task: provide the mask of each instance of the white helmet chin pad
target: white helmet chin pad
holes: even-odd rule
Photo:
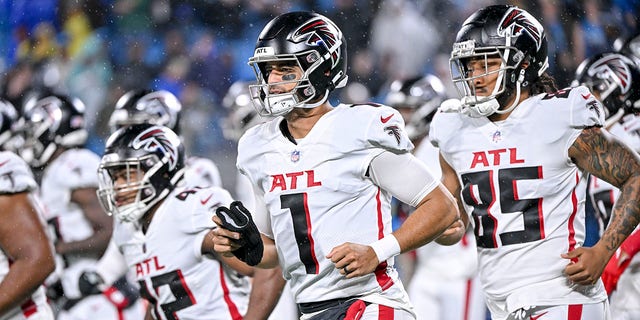
[[[471,117],[484,117],[489,116],[495,113],[500,109],[500,105],[495,97],[486,100],[478,103],[476,97],[470,96],[464,96],[461,101],[463,105],[467,115]]]
[[[286,94],[268,95],[266,96],[264,102],[264,107],[269,115],[277,116],[286,114],[292,110],[298,103],[295,98],[293,93],[284,93]]]
[[[120,221],[129,222],[136,222],[143,217],[148,209],[146,205],[142,202],[135,201],[135,202],[118,207],[115,208],[114,212],[116,216]]]

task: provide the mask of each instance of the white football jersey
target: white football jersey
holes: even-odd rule
[[[249,129],[239,141],[237,166],[250,180],[266,204],[268,215],[254,217],[261,232],[275,240],[284,276],[288,281],[298,304],[375,293],[390,307],[407,308],[404,291],[393,266],[393,258],[380,264],[375,273],[347,280],[326,256],[333,248],[346,242],[369,244],[391,233],[390,194],[372,183],[367,176],[368,166],[373,158],[386,150],[397,153],[411,152],[413,146],[405,133],[402,117],[397,111],[387,106],[357,105],[341,104],[320,118],[305,138],[293,142],[282,133],[280,126],[286,125],[281,117]]]
[[[37,189],[37,185],[30,169],[24,160],[12,152],[4,151],[0,151],[0,194],[12,194],[24,192],[30,192]],[[0,320],[44,319],[52,319],[52,314],[47,302],[44,289],[41,285],[19,308],[15,308],[0,316]],[[10,269],[11,259],[5,254],[3,250],[0,250],[0,281],[5,278]]]
[[[194,186],[209,187],[209,186],[222,187],[222,182],[220,173],[218,168],[212,160],[205,158],[192,156],[188,158],[185,164],[186,168],[185,173],[185,177],[186,185]]]
[[[129,268],[135,275],[141,290],[141,295],[154,305],[152,313],[156,319],[239,319],[246,312],[250,288],[249,279],[238,274],[212,257],[206,256],[201,253],[202,242],[207,233],[216,226],[211,219],[215,208],[221,205],[228,206],[233,200],[226,190],[219,188],[179,187],[172,191],[164,200],[155,213],[146,233],[133,223],[117,223],[114,232],[114,241],[123,255]]]
[[[46,220],[52,229],[57,241],[67,242],[84,240],[93,234],[93,228],[78,204],[71,202],[71,195],[74,190],[84,188],[98,188],[97,170],[100,162],[99,156],[87,149],[69,149],[62,153],[47,166],[42,177],[40,193],[41,198],[46,208]],[[68,254],[63,256],[58,256],[57,262],[58,268],[63,267],[63,273],[59,275],[66,297],[70,299],[79,298],[81,295],[78,288],[78,280],[81,273],[86,270],[94,270],[97,259],[77,254]]]
[[[493,123],[485,117],[473,118],[457,113],[437,113],[432,123],[429,136],[458,175],[461,187],[461,198],[474,225],[478,249],[479,273],[489,304],[492,300],[506,303],[507,312],[534,305],[577,304],[598,302],[607,299],[601,280],[594,286],[581,286],[570,283],[562,271],[571,262],[560,257],[561,254],[575,249],[583,244],[585,237],[585,207],[587,174],[578,169],[568,156],[568,150],[584,128],[592,126],[602,126],[604,119],[602,106],[584,86],[560,91],[554,94],[543,94],[530,97],[519,104],[506,120]]]

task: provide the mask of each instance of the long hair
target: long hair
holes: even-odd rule
[[[553,93],[559,90],[556,83],[554,78],[545,71],[541,76],[536,79],[530,86],[530,94],[533,96],[542,93]]]

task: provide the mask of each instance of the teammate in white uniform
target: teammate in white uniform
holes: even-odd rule
[[[607,130],[618,137],[634,150],[640,151],[640,118],[637,114],[640,110],[640,73],[636,64],[628,57],[621,53],[609,52],[598,54],[583,61],[577,69],[575,85],[586,85],[593,93],[605,105],[606,125]],[[611,314],[614,319],[628,320],[640,318],[640,256],[635,256],[640,246],[640,231],[637,227],[633,234],[624,241],[620,248],[606,266],[602,278],[606,289],[610,296]],[[596,177],[591,177],[589,184],[589,197],[592,202],[600,224],[600,235],[604,231],[609,222],[614,203],[620,194],[619,190],[610,184]]]
[[[121,128],[136,124],[153,124],[166,126],[176,133],[180,133],[180,114],[182,107],[178,99],[171,93],[163,90],[155,91],[143,89],[129,91],[119,99],[111,116],[109,122],[112,133]],[[87,273],[83,278],[89,290],[101,289],[127,273],[128,269],[124,257],[113,239],[105,253],[98,263],[95,273]],[[186,185],[193,187],[222,187],[222,182],[218,168],[211,160],[199,157],[192,156],[187,159],[185,164],[184,181]],[[246,316],[261,316],[270,312],[277,296],[267,295],[252,291],[250,301],[261,300],[253,304],[257,307],[250,308]],[[273,272],[264,271],[260,270],[251,274],[261,282],[268,282]],[[116,219],[114,223],[115,234],[124,223]],[[265,301],[264,298],[273,299],[273,301]],[[239,308],[246,311],[246,305]]]
[[[114,232],[114,242],[123,254],[128,267],[135,275],[140,286],[140,292],[150,303],[150,314],[156,319],[241,319],[247,310],[250,286],[247,276],[253,275],[253,269],[235,258],[220,258],[214,253],[211,230],[216,226],[210,219],[212,210],[221,205],[227,205],[233,200],[227,191],[218,187],[201,187],[182,184],[184,172],[184,148],[178,136],[166,127],[142,124],[127,126],[117,131],[109,137],[99,170],[100,182],[99,194],[102,205],[122,223]],[[255,285],[259,290],[262,283]]]
[[[246,130],[258,124],[262,123],[271,119],[271,117],[264,117],[259,115],[251,100],[251,95],[249,91],[249,82],[243,81],[235,81],[229,88],[223,99],[222,104],[227,110],[228,114],[222,123],[223,134],[226,139],[237,142]],[[299,318],[298,310],[289,286],[282,283],[282,293],[278,302],[271,314],[270,320],[291,320]],[[244,175],[237,171],[236,175],[234,199],[241,201],[249,211],[253,211],[255,206],[255,199],[251,185],[251,181]],[[275,276],[282,277],[282,272],[277,272]]]
[[[146,89],[136,89],[126,93],[118,100],[109,120],[109,127],[112,133],[121,128],[130,125],[147,123],[165,126],[180,134],[181,104],[172,93],[162,90],[154,91]],[[105,285],[113,283],[128,272],[122,255],[114,244],[112,240],[105,253],[100,259],[94,274],[89,274],[85,276],[87,290],[95,290],[90,287],[97,287],[104,290]],[[189,157],[186,162],[185,179],[190,186],[213,186],[222,187],[221,177],[218,168],[211,160],[199,157]],[[114,229],[120,225],[117,219],[114,223]]]
[[[423,246],[410,253],[399,255],[400,274],[404,283],[408,283],[408,291],[411,301],[418,302],[414,304],[417,319],[464,320],[486,320],[486,309],[477,275],[477,257],[475,241],[470,228],[461,241],[451,246],[443,246],[434,242]],[[446,98],[443,85],[440,79],[431,74],[411,78],[403,81],[399,80],[392,82],[385,100],[386,104],[398,110],[403,116],[407,134],[416,147],[414,155],[430,167],[436,178],[440,178],[439,151],[426,138],[430,123],[437,109]],[[392,209],[402,222],[411,212],[411,208],[403,203],[393,200]]]
[[[401,115],[391,107],[371,105],[329,105],[329,92],[346,84],[346,44],[343,35],[333,22],[321,15],[309,12],[292,12],[280,15],[268,23],[259,36],[253,56],[249,61],[256,73],[258,84],[250,87],[253,97],[259,101],[260,112],[278,117],[248,130],[239,141],[237,166],[252,182],[256,196],[255,223],[262,234],[264,250],[256,256],[262,258],[257,266],[267,268],[280,265],[302,313],[302,319],[327,319],[340,314],[347,319],[415,319],[412,306],[394,267],[393,257],[435,239],[443,232],[456,233],[461,223],[452,197],[420,161],[411,155],[412,145],[405,132]],[[418,208],[404,225],[392,235],[390,204],[392,195]],[[240,234],[220,227],[214,231],[217,251],[228,256],[241,247],[240,242],[235,241]],[[213,218],[218,224],[223,222],[217,217]]]
[[[0,291],[0,320],[40,319],[53,320],[53,313],[47,302],[42,284],[49,274],[53,272],[55,265],[52,245],[46,233],[43,217],[44,210],[36,198],[37,185],[27,164],[19,157],[12,152],[0,151],[0,209],[0,215],[3,222],[0,226]],[[13,133],[11,129],[18,117],[16,108],[8,101],[0,98],[0,148],[4,149],[11,140]]]
[[[472,217],[478,248],[479,274],[493,319],[609,319],[607,298],[600,276],[607,262],[621,243],[635,228],[640,218],[640,160],[635,153],[603,129],[604,111],[600,102],[584,87],[556,91],[554,81],[545,71],[547,67],[546,36],[541,24],[527,12],[515,6],[497,5],[478,10],[464,22],[453,45],[451,64],[453,80],[461,94],[462,100],[445,102],[432,121],[429,137],[440,148],[443,183],[458,197],[461,207]],[[613,210],[611,222],[600,241],[591,248],[582,247],[585,236],[585,215],[586,187],[588,172],[624,189]]]
[[[25,112],[25,145],[20,155],[34,168],[41,172],[40,195],[46,210],[46,219],[55,237],[54,243],[58,259],[57,263],[59,280],[64,296],[57,301],[59,309],[58,319],[74,319],[86,317],[90,314],[96,319],[113,319],[126,312],[119,295],[114,296],[108,295],[83,296],[79,289],[78,280],[82,271],[95,268],[97,260],[107,247],[112,231],[112,220],[101,211],[96,192],[98,185],[96,171],[99,164],[99,157],[89,150],[81,147],[86,141],[87,133],[84,127],[84,106],[80,100],[61,94],[50,94],[39,98]]]

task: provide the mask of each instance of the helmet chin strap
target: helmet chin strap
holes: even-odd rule
[[[516,93],[515,97],[512,103],[508,108],[501,110],[496,110],[496,113],[503,114],[511,112],[519,103],[520,98],[521,94],[521,87],[523,82],[525,78],[525,69],[523,68],[521,69],[520,70],[519,75],[515,85]]]

